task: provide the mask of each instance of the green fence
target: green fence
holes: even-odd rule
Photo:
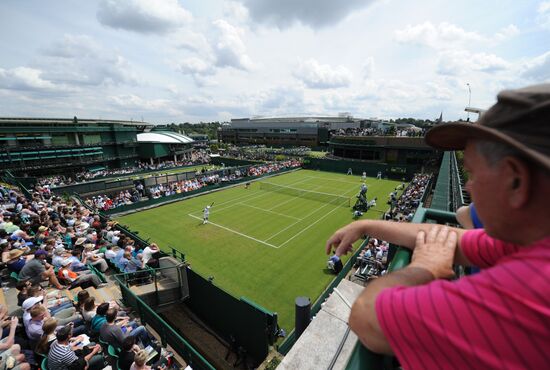
[[[126,286],[122,280],[115,276],[119,285],[122,297],[125,303],[137,312],[143,324],[152,327],[159,335],[163,346],[169,345],[195,370],[216,370],[213,366],[167,323],[149,306],[137,296]]]
[[[1,180],[11,185],[19,188],[23,194],[28,200],[32,199],[32,195],[30,190],[28,190],[24,183],[20,180],[24,180],[26,178],[19,178],[14,176],[9,170],[6,170],[2,172]]]
[[[296,168],[286,168],[281,170],[254,177],[245,177],[235,180],[223,182],[206,186],[202,188],[193,191],[152,199],[122,206],[102,212],[106,215],[111,215],[157,206],[165,203],[177,201],[203,193],[220,189],[237,184],[246,182],[268,176],[270,176],[296,170]],[[242,171],[247,171],[248,167],[242,169]]]
[[[211,157],[211,163],[216,165],[220,165],[223,164],[227,167],[237,166],[254,165],[262,163],[264,163],[263,161],[259,161],[247,160],[233,158],[227,157]]]
[[[192,270],[187,270],[190,298],[184,302],[192,311],[228,342],[232,336],[238,345],[244,347],[249,355],[255,360],[254,367],[258,366],[266,357],[269,350],[269,346],[274,344],[278,330],[277,319],[277,314],[270,311],[243,297],[237,299],[222,289],[202,277]]]
[[[346,174],[350,167],[355,175],[359,175],[363,172],[366,172],[368,176],[375,177],[381,171],[383,176],[391,179],[402,180],[404,177],[406,180],[411,179],[414,174],[420,167],[416,165],[395,165],[383,163],[373,163],[360,161],[344,160],[340,160],[308,157],[303,161],[303,167],[308,169],[342,173]]]

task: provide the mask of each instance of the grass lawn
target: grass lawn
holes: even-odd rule
[[[334,277],[326,269],[325,242],[334,231],[352,221],[351,208],[327,199],[327,195],[320,195],[318,200],[310,196],[294,196],[284,193],[262,189],[260,182],[254,182],[248,190],[243,185],[121,217],[117,221],[136,231],[145,239],[150,238],[164,248],[171,246],[184,252],[193,270],[204,276],[214,276],[214,283],[237,297],[244,296],[279,314],[279,324],[288,331],[294,327],[294,299],[298,296],[308,296],[313,303]],[[264,179],[263,182],[316,192],[340,195],[350,198],[353,206],[362,181],[359,176],[350,176],[326,172],[300,170],[295,172]],[[366,213],[363,218],[378,219],[387,208],[386,200],[389,194],[400,182],[367,178],[368,198],[378,197],[377,206]],[[213,202],[209,224],[202,225],[202,209]]]

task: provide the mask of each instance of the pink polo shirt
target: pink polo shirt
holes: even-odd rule
[[[465,255],[473,264],[482,268],[481,272],[455,281],[437,280],[429,284],[415,287],[396,287],[383,290],[376,300],[376,313],[382,329],[399,361],[405,369],[468,369],[472,368],[493,369],[541,369],[550,367],[550,236],[531,245],[521,247],[491,238],[482,229],[467,231],[461,239],[461,247]]]

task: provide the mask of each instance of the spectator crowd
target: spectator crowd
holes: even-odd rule
[[[110,196],[104,195],[94,196],[85,200],[86,204],[97,209],[105,211],[111,209],[149,199],[156,199],[173,195],[185,193],[197,190],[208,186],[241,179],[247,177],[255,177],[279,171],[283,169],[300,167],[302,163],[296,160],[289,160],[287,161],[277,162],[248,167],[248,171],[244,171],[237,170],[232,173],[227,173],[230,171],[221,171],[213,174],[211,173],[200,174],[196,177],[192,179],[171,182],[164,184],[158,184],[145,188],[141,182],[137,183],[133,189],[118,192]]]
[[[100,289],[105,285],[97,271],[105,272],[109,270],[138,273],[148,267],[158,267],[158,246],[152,244],[139,251],[134,240],[123,235],[116,227],[116,223],[102,220],[88,208],[71,200],[64,200],[47,192],[34,192],[31,199],[26,199],[16,190],[0,183],[0,243],[2,264],[17,282],[17,303],[22,309],[22,315],[9,317],[7,307],[0,304],[0,321],[3,331],[0,343],[0,369],[16,369],[25,370],[39,367],[46,362],[49,369],[103,369],[112,358],[107,353],[114,351],[119,354],[118,369],[147,368],[146,362],[158,368],[170,361],[170,354],[161,348],[154,337],[116,301],[100,302],[85,289],[89,287]],[[79,289],[75,302],[69,289]],[[151,347],[158,353],[151,358]]]
[[[114,169],[107,169],[96,171],[82,171],[69,176],[62,175],[58,175],[40,178],[38,181],[38,185],[45,187],[54,187],[75,184],[93,180],[97,178],[124,175],[128,175],[148,171],[167,169],[178,167],[205,164],[210,163],[210,156],[205,150],[193,151],[191,159],[176,162],[172,161],[162,161],[156,164],[141,162],[136,163],[134,166]]]

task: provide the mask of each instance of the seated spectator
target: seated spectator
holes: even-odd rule
[[[74,272],[87,271],[88,271],[88,268],[85,263],[81,262],[80,255],[81,257],[81,251],[78,249],[73,249],[67,259],[70,263],[70,270]]]
[[[104,359],[100,352],[102,347],[98,344],[92,347],[85,347],[71,346],[70,341],[72,337],[72,325],[67,325],[57,331],[56,339],[51,345],[48,355],[48,366],[50,369],[61,370],[78,369],[99,370],[104,368]]]
[[[142,269],[143,269],[144,265],[142,258],[142,254],[138,254],[136,257],[132,257],[130,253],[125,253],[125,255],[123,259],[121,259],[121,263],[125,258],[128,262],[125,265],[125,267],[123,271],[129,273],[136,272]]]
[[[102,326],[106,321],[106,314],[109,308],[109,303],[105,302],[96,307],[96,315],[92,318],[91,323],[91,329],[92,333],[96,334],[99,333]]]
[[[21,280],[16,284],[16,288],[19,292],[17,296],[18,302],[18,306],[21,306],[23,303],[28,297],[28,290],[32,285],[31,281],[25,280]]]
[[[80,315],[76,314],[74,307],[69,308],[64,308],[56,312],[53,316],[58,320],[60,325],[64,325],[68,324],[72,322],[77,322],[81,319]],[[23,323],[26,330],[27,327],[32,318],[31,315],[31,311],[33,307],[42,305],[43,296],[39,296],[37,297],[31,297],[24,301],[22,307],[24,311],[23,318]],[[48,310],[46,317],[50,317],[53,313]]]
[[[90,297],[86,299],[86,301],[82,304],[81,309],[81,314],[86,323],[90,323],[95,316],[97,307],[95,302],[95,298],[94,297]]]
[[[140,347],[136,345],[136,338],[132,336],[127,336],[122,343],[121,352],[119,353],[119,357],[117,365],[120,370],[129,370],[132,365],[134,361],[135,355],[140,349]]]
[[[21,348],[19,344],[14,344],[15,332],[19,321],[17,317],[12,317],[10,323],[10,330],[8,336],[0,341],[0,369],[5,369],[9,368],[13,370],[30,370],[31,368],[29,364],[25,360],[25,355],[21,353]],[[13,363],[13,366],[8,366],[10,361]]]
[[[4,259],[4,252],[2,255],[2,259],[7,265],[8,270],[14,272],[19,273],[25,265],[27,261],[26,257],[22,257],[24,251],[20,249],[11,249],[8,253]]]
[[[43,334],[42,327],[45,319],[50,317],[45,306],[41,305],[35,305],[30,309],[30,313],[31,319],[27,325],[26,332],[28,337],[31,342],[36,344]],[[31,347],[35,347],[32,344]]]
[[[152,370],[166,369],[165,365],[161,365],[161,366],[156,365],[152,367],[146,364],[148,355],[146,350],[139,350],[135,355],[134,359],[134,363],[131,365],[130,370],[149,370],[154,369]]]
[[[71,263],[69,260],[65,260],[63,263],[61,268],[58,273],[58,276],[70,284],[70,290],[78,286],[82,286],[84,284],[92,284],[96,288],[101,288],[107,284],[101,282],[100,278],[96,275],[88,271],[83,271],[79,273],[71,271],[69,267]]]
[[[116,252],[111,248],[114,246],[110,245],[107,245],[106,248],[105,254],[105,258],[112,261],[116,256]]]
[[[55,331],[58,326],[58,321],[54,318],[48,318],[44,320],[42,328],[43,333],[36,346],[35,352],[42,355],[47,356],[51,345],[56,338]]]
[[[45,260],[47,256],[47,252],[43,250],[37,250],[35,253],[35,258],[27,262],[21,270],[19,274],[19,279],[24,280],[29,280],[33,283],[39,283],[45,280],[49,280],[50,284],[58,289],[63,289],[64,287],[59,282],[55,275],[55,273],[52,266],[46,263]]]
[[[103,259],[101,255],[95,252],[94,249],[95,248],[94,244],[88,243],[90,244],[85,244],[84,249],[84,254],[83,263],[89,263],[100,271],[105,272],[108,268],[107,262]]]
[[[56,247],[53,254],[52,261],[52,265],[56,268],[60,268],[62,265],[63,261],[65,261],[70,255],[70,253],[66,253],[66,252],[65,248],[61,247]]]
[[[144,249],[142,253],[143,259],[143,263],[153,268],[157,268],[159,267],[159,263],[157,258],[156,257],[160,250],[157,244],[156,243],[152,243]]]
[[[140,340],[143,346],[145,347],[151,344],[151,339],[145,327],[134,325],[122,327],[114,323],[118,313],[117,309],[109,308],[106,314],[106,322],[100,327],[100,339],[108,343],[116,348],[120,349],[126,336],[133,336]],[[123,328],[127,328],[124,331]]]

